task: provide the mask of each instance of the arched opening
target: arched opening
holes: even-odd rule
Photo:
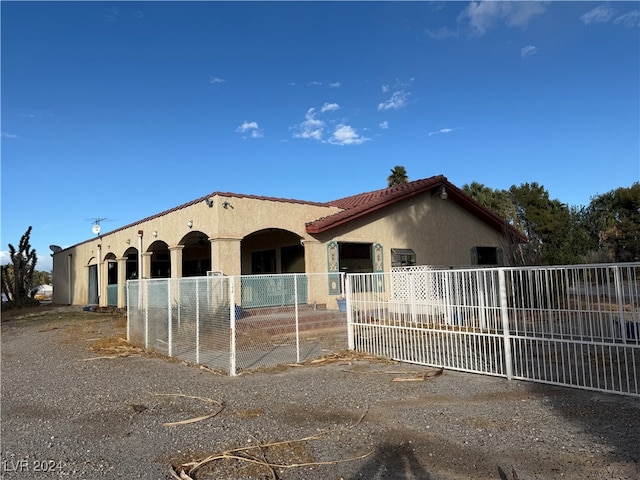
[[[286,230],[273,228],[257,231],[245,237],[241,243],[241,255],[242,261],[241,270],[243,275],[256,274],[304,273],[305,269],[304,248],[300,242],[301,237],[294,233]]]
[[[90,258],[87,266],[88,268],[88,305],[98,305],[99,300],[98,283],[98,270],[97,259],[94,257]]]
[[[170,252],[167,244],[163,241],[158,240],[154,242],[149,246],[148,250],[151,254],[150,261],[150,278],[169,278],[171,273],[170,262]]]
[[[126,280],[136,279],[140,277],[138,273],[139,269],[138,264],[138,249],[131,247],[125,251],[124,256],[126,259],[126,271],[125,276]]]
[[[118,265],[115,254],[109,253],[105,256],[106,270],[106,280],[107,306],[118,306]]]
[[[182,253],[182,277],[201,276],[205,276],[211,269],[211,245],[207,235],[200,231],[193,231],[185,236],[180,243],[184,246]]]

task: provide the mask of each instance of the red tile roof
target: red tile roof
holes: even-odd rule
[[[109,235],[145,222],[185,208],[216,196],[236,198],[245,198],[277,202],[333,207],[343,209],[338,213],[306,223],[306,232],[312,234],[321,233],[395,203],[444,185],[448,194],[448,198],[467,210],[497,230],[503,232],[508,228],[516,238],[526,241],[525,237],[495,213],[474,200],[454,185],[448,182],[446,177],[440,175],[391,187],[363,193],[323,203],[291,199],[224,192],[215,192],[153,215],[147,217],[103,234]],[[93,237],[73,246],[75,246],[95,240]]]
[[[391,187],[364,193],[328,202],[327,205],[335,206],[344,210],[335,214],[307,223],[306,228],[307,233],[314,234],[322,233],[393,204],[419,194],[432,191],[442,185],[447,190],[448,200],[452,201],[468,211],[501,233],[508,231],[516,238],[526,242],[525,237],[494,212],[473,199],[457,187],[448,181],[446,177],[440,175]]]

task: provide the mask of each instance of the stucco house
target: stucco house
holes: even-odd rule
[[[315,202],[222,192],[216,192],[63,249],[53,254],[53,302],[62,304],[126,307],[126,283],[128,279],[201,276],[213,271],[232,276],[244,275],[292,273],[389,272],[393,266],[421,265],[452,266],[504,264],[509,256],[501,254],[513,241],[524,241],[523,237],[498,216],[472,199],[443,176],[435,176],[392,187],[359,194],[329,202]],[[341,293],[335,282],[329,282],[318,302],[327,303]]]

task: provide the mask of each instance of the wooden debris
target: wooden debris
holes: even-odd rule
[[[357,422],[351,425],[323,431],[313,435],[297,439],[253,445],[226,450],[216,454],[197,460],[185,463],[178,467],[173,467],[170,471],[171,477],[181,480],[194,480],[192,476],[196,471],[206,465],[219,460],[236,460],[259,465],[265,467],[270,471],[272,478],[276,478],[274,469],[290,469],[304,467],[326,465],[331,465],[358,460],[365,458],[373,453],[373,451],[355,457],[330,461],[291,463],[275,463],[267,461],[265,450],[270,447],[284,446],[297,443],[317,440],[335,431],[347,430],[353,428],[362,422],[368,411],[367,408]],[[248,452],[259,451],[261,458],[258,458]]]
[[[383,363],[393,364],[397,364],[398,362],[389,358],[372,355],[350,350],[345,350],[337,352],[331,353],[327,355],[307,362],[303,362],[303,364],[316,365],[347,361],[363,361]]]
[[[201,421],[211,418],[217,415],[221,410],[220,411],[213,413],[200,416],[184,420],[172,422],[167,422],[163,423],[163,426],[167,426],[168,427],[173,426],[184,425]]]
[[[430,378],[441,375],[443,372],[443,368],[433,371],[429,371],[425,373],[421,374],[417,374],[416,376],[407,378],[396,378],[391,381],[394,382],[405,382],[420,381],[424,381]]]
[[[148,409],[148,407],[144,405],[140,404],[129,404],[128,406],[136,413],[140,413]]]
[[[217,406],[218,410],[214,412],[191,418],[183,420],[171,422],[166,422],[162,425],[167,427],[183,425],[194,423],[208,419],[217,416],[224,408],[224,403],[219,401],[204,397],[192,396],[181,394],[171,394],[155,393],[152,395],[159,396],[165,396],[183,398],[194,399]]]

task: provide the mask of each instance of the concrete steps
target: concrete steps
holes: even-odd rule
[[[295,307],[291,306],[284,306],[280,307],[273,307],[250,309],[243,309],[240,316],[236,321],[236,329],[241,333],[257,330],[271,334],[293,333],[296,329]],[[298,331],[308,331],[342,327],[346,328],[346,313],[333,310],[327,310],[325,305],[317,305],[315,306],[306,305],[298,307]]]

